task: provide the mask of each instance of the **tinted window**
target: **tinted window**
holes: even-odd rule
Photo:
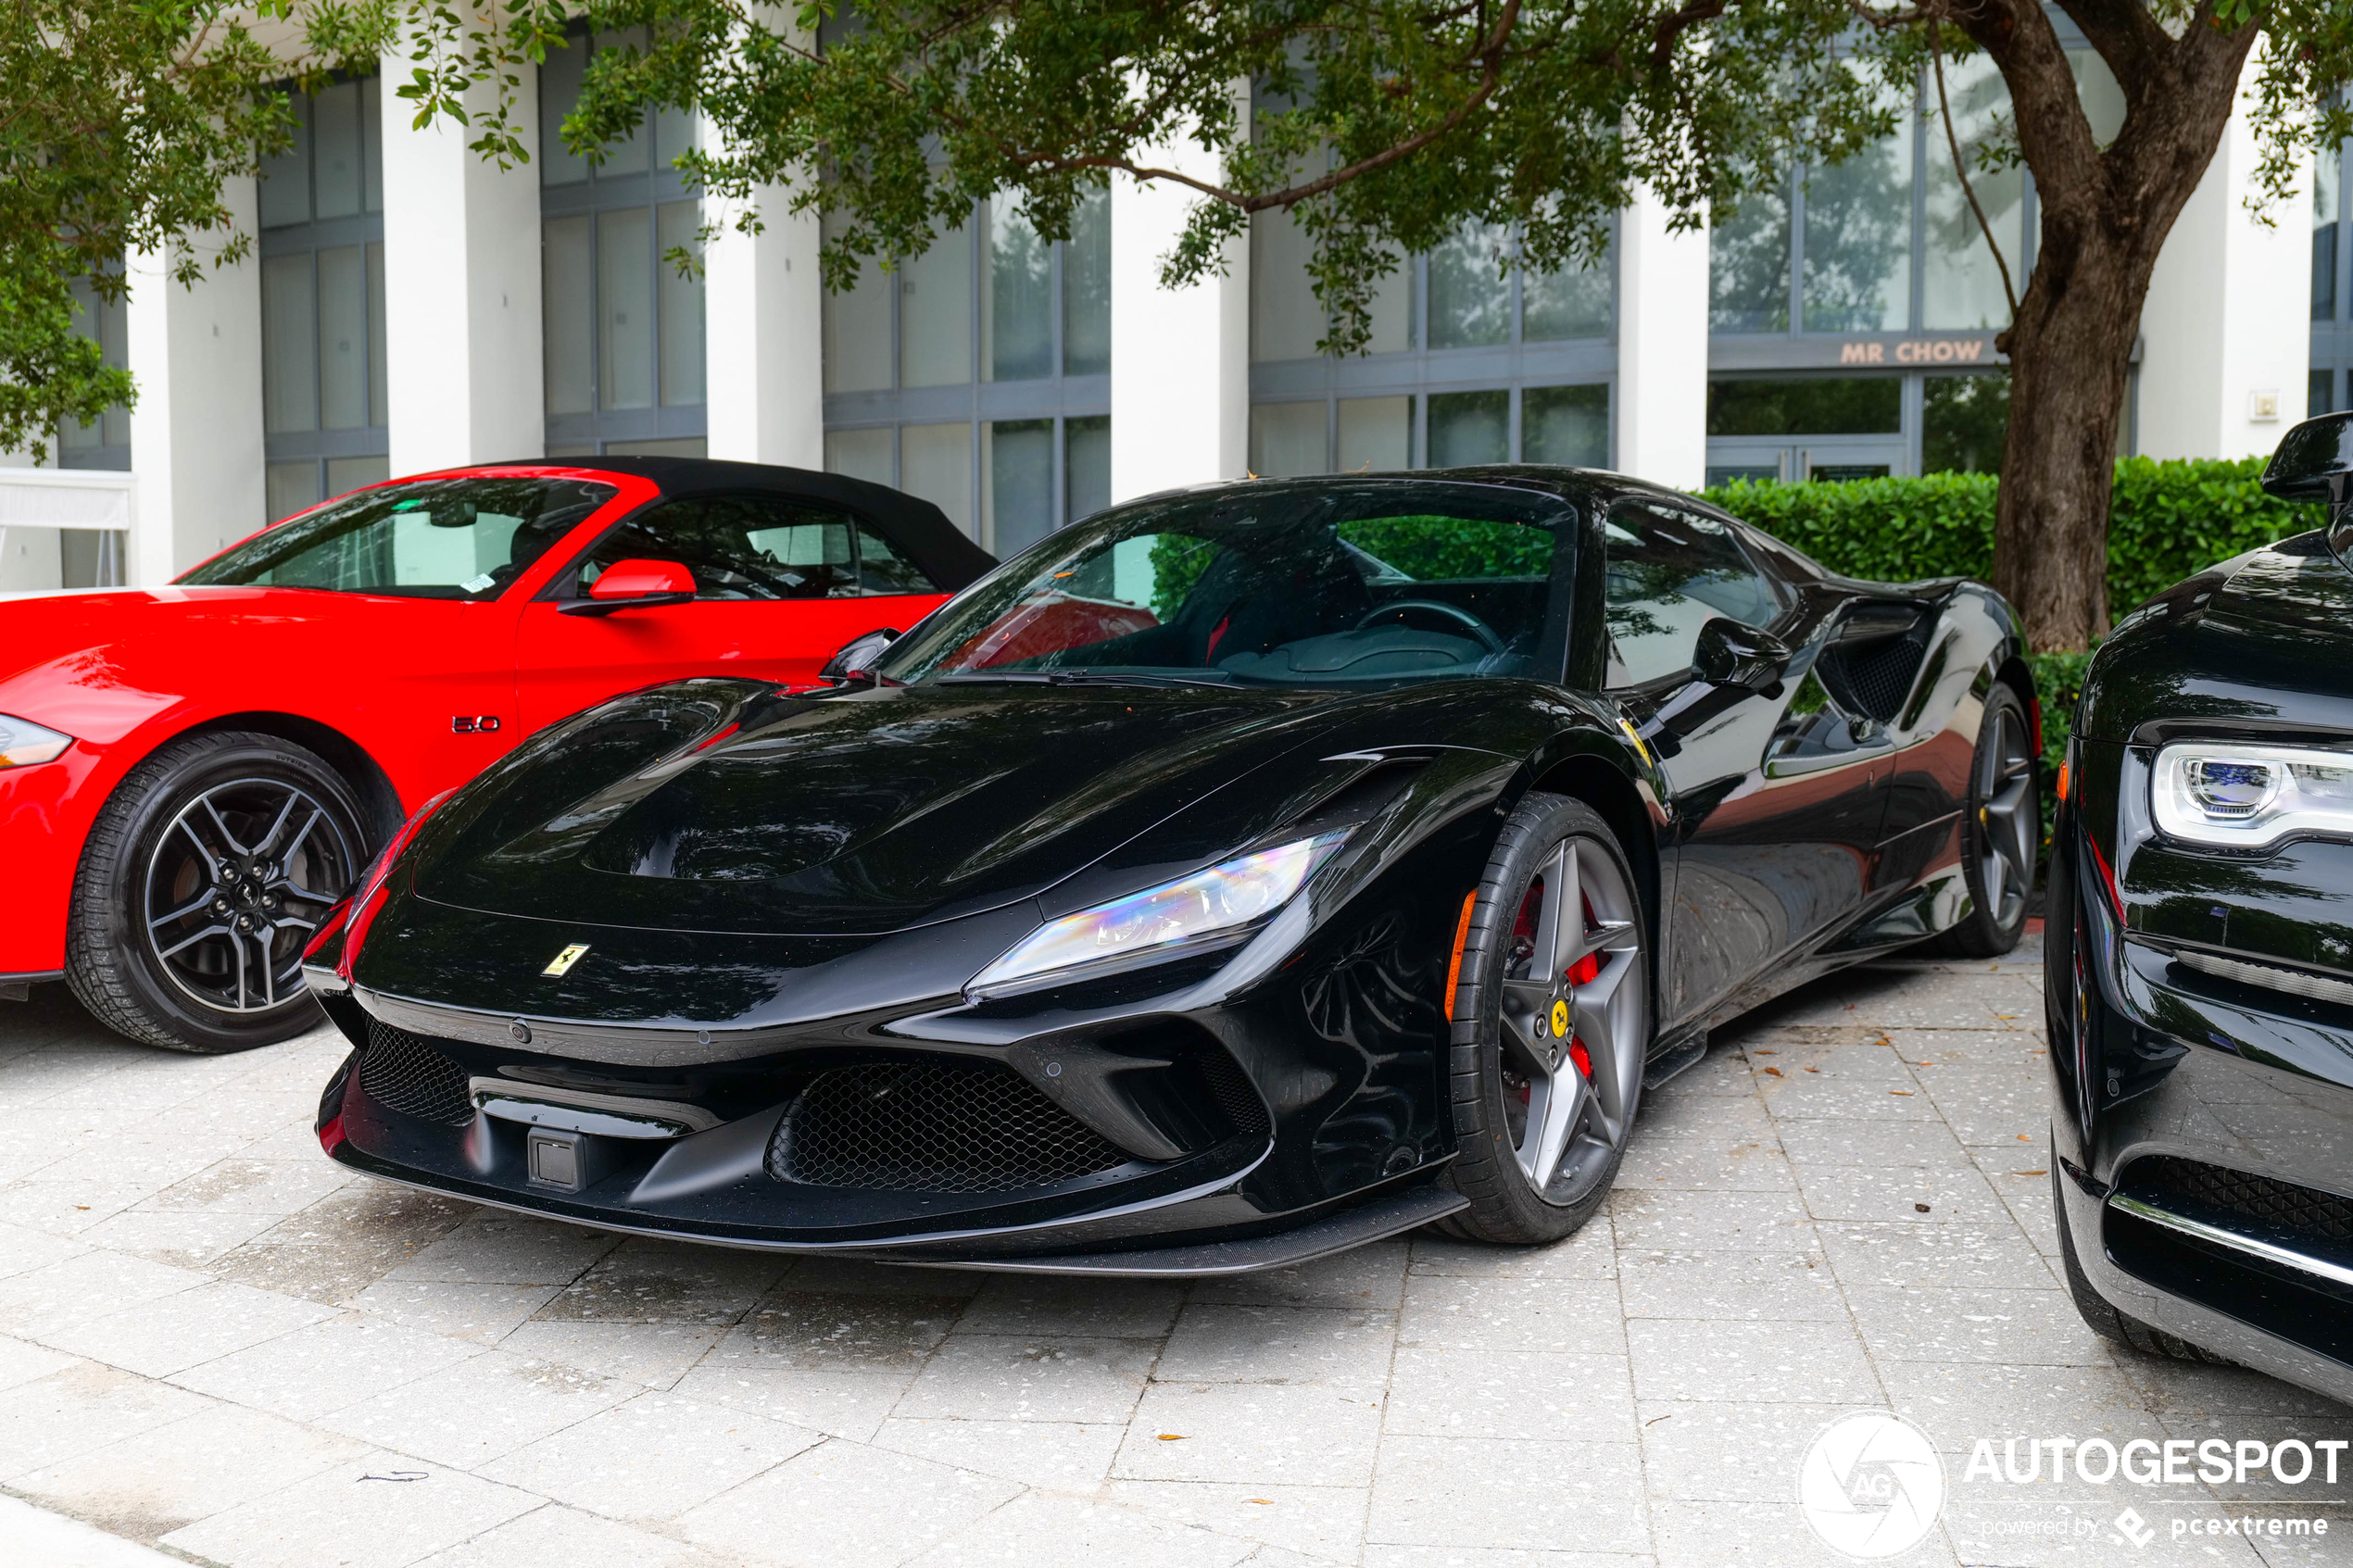
[[[882,676],[896,681],[1046,677],[1049,672],[1088,670],[1104,675],[1176,673],[1239,684],[1339,684],[1499,674],[1557,678],[1561,638],[1554,566],[1568,509],[1558,501],[1441,484],[1270,486],[1121,508],[1072,526],[1022,553],[959,598],[883,661]]]
[[[1605,612],[1611,641],[1609,686],[1635,685],[1689,671],[1700,629],[1713,617],[1725,616],[1760,627],[1777,619],[1784,607],[1775,585],[1751,562],[1727,525],[1703,515],[1652,503],[1623,503],[1612,510],[1605,525],[1606,572]]]
[[[284,521],[178,579],[184,583],[271,585],[453,599],[492,598],[614,493],[612,486],[578,481],[527,478],[459,478],[387,485],[367,490]]]
[[[830,508],[780,497],[690,497],[661,503],[630,519],[598,544],[579,569],[583,590],[613,563],[629,558],[671,560],[686,564],[696,579],[698,599],[799,599],[938,591],[868,524]]]

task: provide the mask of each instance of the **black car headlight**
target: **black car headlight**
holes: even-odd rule
[[[1195,873],[1050,922],[1026,936],[974,977],[965,989],[972,996],[1023,990],[1098,971],[1126,968],[1139,961],[1153,961],[1231,937],[1266,922],[1294,897],[1312,872],[1346,838],[1344,833],[1327,833],[1249,853]]]
[[[2192,843],[2241,849],[2264,848],[2294,834],[2316,834],[2353,837],[2353,752],[2222,741],[2192,741],[2169,744],[2158,755],[2152,775],[2152,817],[2158,829],[2171,838]]]

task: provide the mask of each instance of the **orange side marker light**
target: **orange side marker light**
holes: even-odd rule
[[[1445,989],[1445,1016],[1450,1022],[1454,1018],[1457,989],[1468,929],[1478,893],[1474,890],[1465,899],[1453,946]]]

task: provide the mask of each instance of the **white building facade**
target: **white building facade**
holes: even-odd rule
[[[503,170],[469,152],[460,128],[410,129],[409,109],[371,77],[302,99],[296,144],[228,197],[258,239],[253,258],[179,289],[154,257],[128,257],[129,300],[84,309],[83,327],[138,378],[137,407],[58,431],[44,465],[0,458],[0,589],[161,583],[263,523],[367,482],[457,465],[518,458],[671,453],[829,468],[910,489],[1000,556],[1116,499],[1217,478],[1521,461],[1604,466],[1688,489],[1736,477],[1796,481],[1996,468],[2008,398],[1993,338],[2007,316],[1998,267],[1926,121],[1837,168],[1805,171],[1712,229],[1678,231],[1647,197],[1620,213],[1607,260],[1578,274],[1533,275],[1508,266],[1509,234],[1472,232],[1403,264],[1379,294],[1367,353],[1326,357],[1301,233],[1286,217],[1263,217],[1217,277],[1175,293],[1156,282],[1189,197],[1124,180],[1080,210],[1068,242],[1042,242],[1009,202],[986,203],[923,256],[830,296],[819,285],[819,227],[767,203],[763,233],[724,232],[686,278],[664,257],[694,243],[706,212],[672,164],[698,132],[690,116],[661,114],[596,166],[568,153],[557,131],[579,93],[586,39],[524,82],[534,161]],[[2323,157],[2267,224],[2246,207],[2258,151],[2240,116],[2171,238],[2146,307],[2120,449],[2163,458],[2253,456],[2307,412],[2353,406],[2353,192],[2343,158]],[[2017,171],[1975,179],[2005,259],[2022,286],[2039,227],[2032,179]],[[1983,62],[1951,80],[1963,142],[1989,134],[2007,99]],[[2078,77],[2096,130],[2112,134],[2121,100],[2095,56],[2077,40]]]

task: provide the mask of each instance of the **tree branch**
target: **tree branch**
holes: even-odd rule
[[[1931,56],[1941,114],[1953,163],[1966,198],[1998,267],[2012,323],[2017,322],[2020,306],[2010,270],[1969,177],[1953,121],[1944,73],[1939,22],[1930,21],[1929,30]]]

